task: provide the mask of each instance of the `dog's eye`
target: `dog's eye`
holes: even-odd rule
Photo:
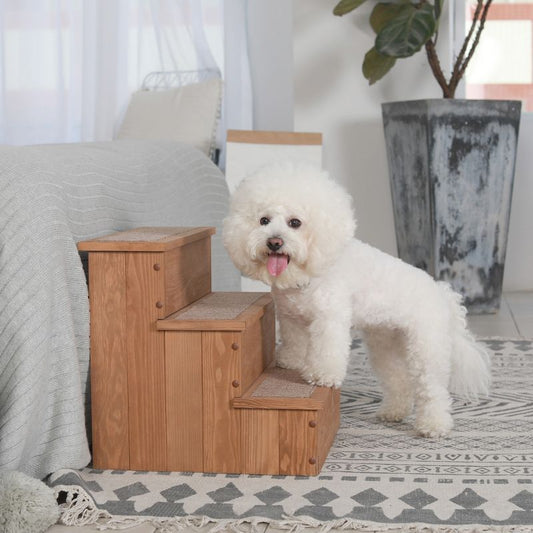
[[[295,218],[291,219],[288,222],[289,227],[296,229],[300,227],[302,223],[299,219]]]
[[[267,217],[261,217],[259,222],[260,222],[261,225],[268,225],[270,223],[270,219]]]

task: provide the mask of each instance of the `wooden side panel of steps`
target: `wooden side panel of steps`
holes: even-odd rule
[[[164,301],[164,279],[153,267],[160,259],[158,253],[126,253],[127,319],[128,333],[126,337],[129,357],[128,366],[129,423],[130,445],[130,469],[141,470],[165,470],[167,465],[166,446],[165,393],[164,385],[165,379],[164,338],[155,328],[156,319],[164,317],[164,311],[155,304],[160,301]]]
[[[167,456],[167,469],[173,471],[203,471],[204,450],[203,445],[203,405],[202,352],[202,332],[181,332],[180,336],[165,333],[166,387]]]
[[[321,391],[324,396],[324,409],[317,412],[317,464],[319,468],[316,473],[319,473],[326,459],[335,437],[340,424],[340,389],[327,389],[321,388]]]
[[[91,312],[91,334],[90,338],[91,360],[91,381],[92,425],[99,430],[93,432],[92,438],[93,450],[93,465],[97,468],[106,468],[108,464],[117,469],[129,469],[128,379],[128,359],[126,345],[127,333],[125,317],[126,313],[126,286],[124,282],[126,268],[125,253],[89,254],[89,284],[91,288],[90,308]]]
[[[241,430],[240,413],[230,407],[232,398],[240,396],[241,362],[240,333],[230,332],[202,332],[203,388],[204,417],[203,424],[204,472],[233,473],[240,471],[240,458],[241,452],[239,435]]]

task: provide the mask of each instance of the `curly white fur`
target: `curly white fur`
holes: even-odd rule
[[[490,373],[488,357],[466,328],[465,312],[460,296],[452,291],[447,284],[435,281],[427,274],[354,238],[355,221],[349,195],[324,172],[312,167],[287,163],[266,167],[243,181],[232,196],[229,215],[224,222],[224,243],[232,260],[244,275],[271,285],[280,327],[281,342],[275,358],[279,366],[299,370],[305,380],[319,385],[339,387],[346,375],[351,339],[350,329],[354,327],[361,331],[369,350],[371,364],[382,386],[384,395],[379,415],[384,420],[400,422],[416,408],[415,427],[421,435],[435,437],[447,434],[452,427],[450,390],[471,398],[488,392]]]

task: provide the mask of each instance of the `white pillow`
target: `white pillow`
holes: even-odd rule
[[[217,77],[204,82],[187,85],[176,89],[148,91],[138,91],[132,95],[123,121],[117,134],[118,139],[154,139],[174,140],[187,143],[199,149],[210,157],[215,147],[216,130],[219,116],[222,93],[222,81]]]

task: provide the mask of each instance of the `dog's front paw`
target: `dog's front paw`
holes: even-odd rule
[[[316,373],[308,372],[303,372],[302,375],[303,379],[309,383],[314,385],[326,387],[340,388],[344,379],[344,375],[339,375],[331,374],[321,375]]]
[[[415,427],[420,436],[431,438],[438,438],[443,437],[449,434],[453,426],[453,417],[448,413],[444,413],[432,414],[430,413],[423,416],[418,416],[415,421]]]

